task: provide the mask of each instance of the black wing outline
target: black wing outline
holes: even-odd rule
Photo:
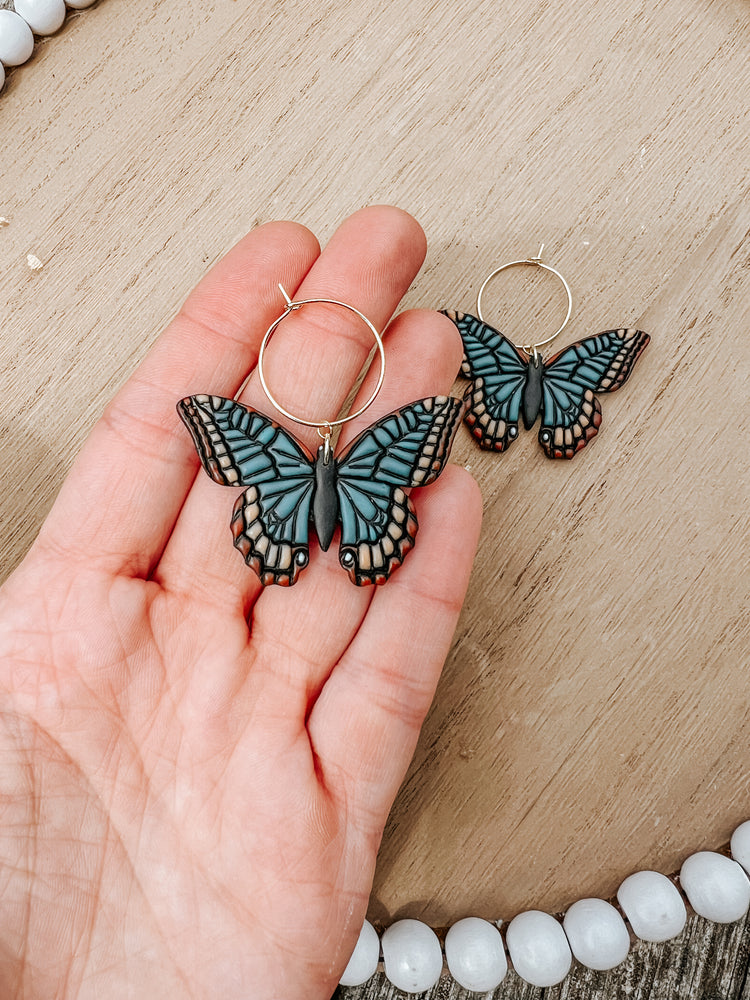
[[[448,459],[453,440],[465,408],[464,401],[452,397],[442,396],[419,400],[389,414],[362,432],[337,463],[337,488],[341,523],[340,562],[356,585],[383,584],[413,546],[418,527],[416,512],[404,489],[429,485],[439,476]]]
[[[523,393],[527,378],[528,361],[511,342],[498,331],[471,315],[445,309],[442,313],[452,320],[461,334],[464,350],[464,358],[461,371],[464,376],[474,381],[467,394],[468,410],[464,419],[480,446],[485,450],[506,451],[518,436],[518,424]]]
[[[539,432],[539,441],[548,458],[571,458],[596,436],[602,419],[601,407],[595,393],[615,391],[623,385],[650,339],[645,332],[631,328],[622,328],[603,332],[568,346],[556,354],[545,363],[542,381],[542,425]]]
[[[234,400],[203,394],[182,399],[177,410],[191,433],[204,469],[213,480],[222,485],[238,485],[248,487],[235,503],[231,525],[235,545],[242,554],[248,566],[256,572],[263,584],[293,585],[309,560],[309,524],[314,475],[311,457],[289,433],[268,417]]]

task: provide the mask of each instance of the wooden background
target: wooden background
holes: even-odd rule
[[[690,851],[725,843],[734,825],[750,816],[748,565],[750,306],[750,3],[746,0],[463,1],[401,0],[258,0],[102,0],[38,47],[32,63],[10,73],[0,100],[0,214],[11,222],[0,230],[0,459],[0,538],[4,576],[22,558],[90,425],[201,275],[252,225],[274,218],[297,218],[326,240],[343,217],[363,204],[390,201],[414,213],[428,233],[429,258],[404,304],[473,310],[483,276],[500,263],[544,251],[574,286],[575,310],[565,342],[615,326],[639,326],[654,338],[626,388],[602,399],[604,418],[599,438],[570,463],[547,461],[530,431],[504,457],[481,453],[463,431],[454,454],[480,481],[486,502],[483,535],[467,603],[438,694],[384,838],[370,910],[376,922],[410,914],[440,926],[469,913],[505,919],[530,906],[557,911],[583,895],[611,895],[623,877],[641,866],[672,872]],[[524,341],[555,328],[561,304],[556,289],[515,268],[490,288],[485,313],[500,328]],[[35,273],[26,265],[29,252],[45,264]]]

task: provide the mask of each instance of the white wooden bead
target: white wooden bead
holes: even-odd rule
[[[416,993],[429,989],[437,983],[440,977],[443,963],[441,947],[438,938],[432,929],[422,922],[414,919],[404,919],[393,924],[383,933],[381,942],[386,976],[393,985],[407,993]]]
[[[687,912],[683,899],[673,882],[663,874],[648,870],[635,873],[624,880],[617,892],[617,898],[636,936],[641,939],[650,942],[662,942],[678,936],[684,928],[687,918]]]
[[[22,17],[13,11],[2,9],[0,13],[0,61],[6,66],[18,66],[23,64],[31,57],[34,46],[34,38],[30,27]]]
[[[731,838],[730,845],[730,849],[733,857],[746,871],[750,873],[750,821],[746,821],[739,826],[734,832]]]
[[[506,940],[512,964],[518,975],[532,985],[539,987],[552,986],[562,981],[569,971],[572,961],[571,951],[566,936],[560,923],[550,915],[541,911],[531,910],[518,915],[509,923],[506,934]]]
[[[65,0],[67,6],[73,9],[84,9],[93,5],[97,0]]]
[[[349,987],[363,984],[375,973],[379,959],[380,949],[380,944],[378,936],[372,924],[365,920],[361,929],[358,940],[345,970],[340,979],[340,985]]]
[[[630,936],[624,921],[618,911],[605,900],[597,898],[585,898],[573,904],[566,913],[563,919],[563,928],[566,934],[573,954],[581,964],[593,970],[602,971],[612,969],[623,962],[628,955],[630,944]]]
[[[5,72],[2,63],[0,63],[0,90],[2,90],[5,80]]]
[[[706,919],[719,923],[730,923],[743,917],[750,906],[750,881],[740,865],[736,861],[714,852],[702,851],[691,856],[683,863],[680,873],[680,883],[695,911]]]
[[[508,967],[502,938],[497,927],[488,921],[475,917],[468,917],[454,923],[446,933],[445,944],[446,961],[452,976],[460,986],[467,990],[478,992],[485,992],[495,989],[504,979]]]
[[[14,0],[15,10],[28,24],[35,34],[43,36],[52,34],[60,28],[65,20],[66,12],[64,0]]]

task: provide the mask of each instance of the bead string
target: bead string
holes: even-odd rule
[[[44,37],[56,33],[63,25],[69,8],[74,12],[90,7],[97,0],[0,0],[0,91],[5,83],[6,69],[22,65],[30,59],[34,50],[35,36]]]
[[[400,919],[381,934],[366,920],[351,958],[340,982],[342,986],[360,986],[379,970],[397,988],[407,993],[420,993],[435,986],[446,969],[461,988],[485,993],[499,986],[510,968],[533,987],[549,987],[563,982],[575,961],[598,972],[615,968],[627,958],[633,939],[662,943],[680,935],[687,921],[688,909],[711,922],[731,923],[744,917],[750,905],[750,820],[735,829],[727,850],[721,852],[701,851],[688,857],[678,873],[670,877],[651,871],[638,872],[625,879],[613,900],[582,899],[557,916],[534,910],[524,911],[507,923],[471,917],[456,922],[442,935],[419,920]]]

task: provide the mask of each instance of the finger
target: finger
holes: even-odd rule
[[[38,543],[118,572],[147,575],[162,551],[196,473],[198,462],[192,442],[174,411],[177,401],[188,393],[207,390],[232,396],[247,372],[255,363],[261,337],[278,312],[278,281],[296,288],[320,251],[315,237],[302,226],[287,222],[267,224],[253,231],[228,253],[199,284],[131,378],[107,408],[78,457],[42,531]]]
[[[294,587],[301,599],[291,602],[289,593],[279,588],[268,588],[255,606],[253,618],[253,638],[267,653],[255,664],[259,673],[268,673],[282,703],[288,706],[292,719],[304,719],[335,664],[345,652],[362,621],[371,602],[378,599],[380,591],[396,587],[405,567],[400,567],[383,587],[355,587],[340,565],[335,541],[328,552],[313,551],[310,565]],[[388,372],[377,401],[383,414],[412,400],[447,390],[454,380],[462,355],[461,341],[453,324],[435,312],[413,311],[398,316],[386,334],[389,363]],[[420,528],[416,541],[416,551],[431,543]],[[413,551],[406,562],[415,558]]]
[[[424,233],[412,217],[397,209],[380,206],[355,213],[340,226],[295,294],[296,300],[329,296],[357,307],[380,329],[385,325],[422,264],[425,251]],[[322,420],[335,418],[372,346],[372,336],[364,323],[345,309],[315,304],[306,306],[285,318],[269,341],[264,370],[275,395],[285,407],[302,416],[318,414]],[[229,592],[248,609],[261,591],[260,583],[233,548],[229,525],[236,495],[218,487],[206,477],[199,477],[189,494],[155,577],[173,592],[204,593],[208,597]],[[254,374],[243,393],[241,401],[286,425],[313,453],[319,442],[316,429],[297,426],[276,414]]]
[[[354,213],[339,228],[293,297],[297,300],[327,298],[345,303],[361,311],[379,331],[383,332],[422,265],[427,250],[424,232],[411,215],[391,206],[372,206]],[[332,304],[315,303],[292,313],[277,329],[270,341],[264,359],[265,380],[279,403],[296,415],[320,424],[336,418],[375,342],[369,327],[348,310]],[[241,399],[249,405],[274,414],[256,371],[252,376]],[[294,424],[282,417],[278,419],[314,452],[321,443],[315,428]]]
[[[310,739],[330,792],[345,801],[353,825],[367,840],[379,836],[416,746],[417,738],[450,646],[467,587],[481,522],[481,497],[476,483],[464,469],[451,465],[433,486],[413,493],[421,528],[416,549],[387,585],[376,591],[360,630],[324,686],[307,720]]]

